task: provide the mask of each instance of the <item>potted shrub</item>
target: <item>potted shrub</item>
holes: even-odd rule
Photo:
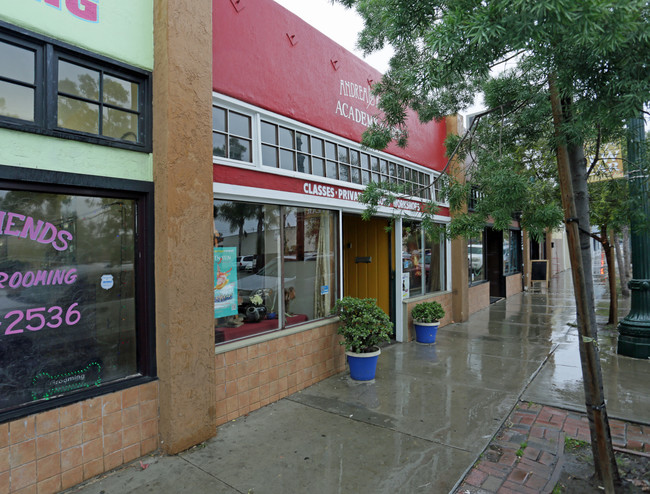
[[[435,343],[436,334],[439,326],[439,321],[444,317],[445,313],[444,309],[440,303],[436,301],[430,302],[423,302],[415,305],[411,313],[414,323],[416,335],[416,341],[420,343],[432,344]]]
[[[390,340],[390,336],[392,332],[392,323],[384,311],[376,305],[376,299],[361,299],[353,297],[344,297],[336,302],[332,310],[332,314],[337,315],[341,321],[337,332],[345,338],[341,343],[346,346],[346,353],[352,379],[362,381],[374,380],[377,361],[380,351],[379,344]]]

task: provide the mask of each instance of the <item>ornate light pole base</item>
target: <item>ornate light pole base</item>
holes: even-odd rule
[[[618,341],[618,345],[617,352],[618,354],[630,357],[644,359],[650,358],[650,337],[646,338],[641,338],[637,337],[620,335]]]

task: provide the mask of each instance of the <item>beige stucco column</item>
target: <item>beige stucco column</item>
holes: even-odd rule
[[[156,343],[160,406],[160,433],[163,451],[176,454],[216,434],[216,403],[213,311],[212,236],[213,232],[212,195],[211,95],[212,91],[212,0],[154,0],[154,135],[155,230]]]
[[[467,241],[466,237],[457,237],[451,241],[452,285],[452,313],[453,321],[458,322],[466,321],[469,316],[469,291],[468,268]],[[446,117],[447,134],[458,135],[463,132],[462,123],[462,117],[455,115]],[[450,165],[448,173],[463,183],[465,182],[465,172],[463,164],[455,158]]]

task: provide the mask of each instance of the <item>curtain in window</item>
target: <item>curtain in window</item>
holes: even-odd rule
[[[329,286],[332,275],[331,264],[332,253],[330,248],[331,214],[327,211],[321,211],[317,245],[316,273],[314,291],[315,295],[314,300],[314,310],[315,318],[320,318],[328,315],[332,304],[332,291]]]

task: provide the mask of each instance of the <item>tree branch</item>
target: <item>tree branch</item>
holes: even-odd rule
[[[599,160],[600,147],[601,143],[601,138],[602,136],[600,124],[597,125],[598,128],[598,132],[596,144],[596,149],[592,163],[586,175],[587,179],[589,177],[596,164]]]

